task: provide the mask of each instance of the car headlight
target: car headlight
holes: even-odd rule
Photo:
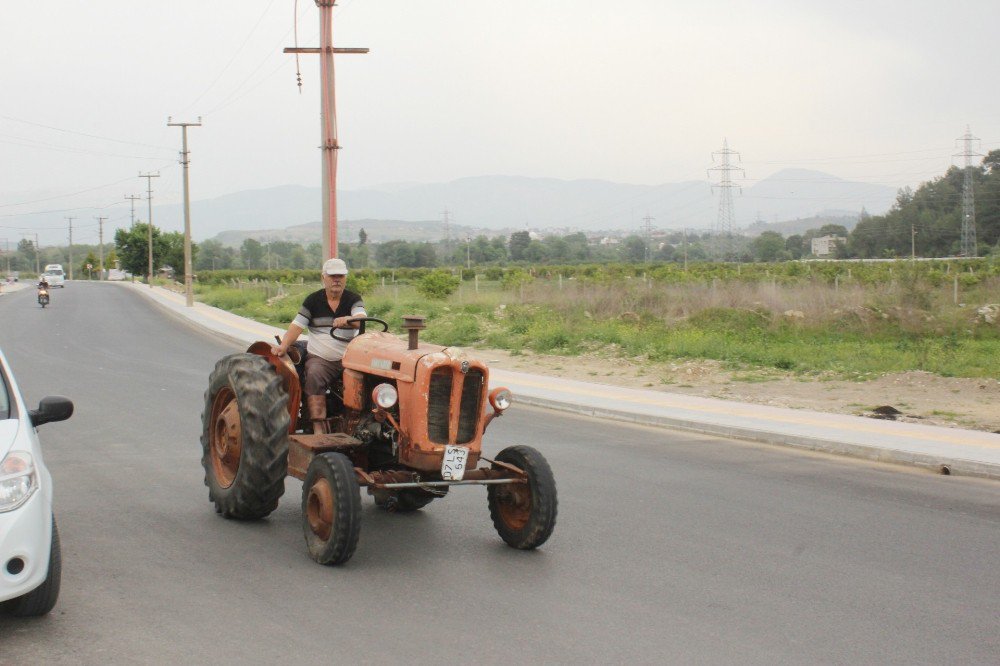
[[[38,487],[37,474],[31,455],[23,451],[13,451],[6,456],[0,464],[0,512],[5,512],[13,510],[25,503]]]
[[[500,387],[495,389],[490,393],[489,398],[490,403],[496,412],[502,412],[511,406],[513,398],[512,392],[509,389]]]
[[[398,395],[396,388],[392,385],[383,383],[378,385],[373,389],[372,396],[373,401],[382,409],[389,409],[397,403]]]

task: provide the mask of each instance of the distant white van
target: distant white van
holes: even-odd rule
[[[46,280],[51,288],[59,287],[64,288],[65,275],[61,264],[50,264],[45,266],[45,270],[42,274],[42,278]]]

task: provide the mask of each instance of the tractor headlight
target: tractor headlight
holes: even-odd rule
[[[0,512],[7,512],[17,508],[26,502],[38,487],[37,474],[30,454],[23,451],[12,451],[0,463]]]
[[[490,403],[494,410],[498,412],[502,412],[511,406],[513,398],[512,392],[508,388],[499,387],[490,392],[489,399]]]
[[[387,410],[396,405],[398,398],[398,394],[396,388],[390,384],[378,384],[373,390],[372,395],[373,402],[381,408]]]

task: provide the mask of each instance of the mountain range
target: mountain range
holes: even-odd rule
[[[566,180],[509,176],[466,177],[445,183],[403,183],[338,192],[340,238],[353,240],[362,226],[374,243],[393,239],[434,240],[443,236],[446,212],[452,238],[520,229],[559,231],[594,231],[639,230],[648,222],[655,229],[711,229],[718,213],[718,190],[708,180],[654,185],[634,185],[601,180]],[[897,190],[888,186],[848,181],[815,170],[787,169],[733,193],[736,227],[806,218],[857,216],[863,207],[871,214],[883,214],[893,203]],[[196,241],[215,238],[226,244],[238,244],[247,236],[289,240],[319,239],[315,231],[321,216],[320,188],[289,185],[225,195],[191,202],[192,234]],[[167,230],[184,228],[182,205],[162,205],[154,211],[154,223]]]

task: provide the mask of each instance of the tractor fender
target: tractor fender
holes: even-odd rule
[[[288,407],[290,418],[288,433],[292,435],[296,430],[301,395],[301,386],[295,366],[299,361],[299,350],[292,346],[284,356],[278,357],[271,352],[272,344],[267,342],[259,341],[254,343],[247,349],[247,353],[254,354],[264,357],[272,366],[283,381],[283,386],[289,396]]]

